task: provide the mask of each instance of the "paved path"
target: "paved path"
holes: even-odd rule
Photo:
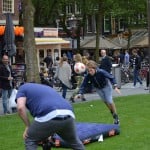
[[[124,85],[123,84],[120,90],[121,91],[121,95],[120,95],[114,91],[113,90],[113,95],[114,97],[121,96],[135,95],[140,94],[148,94],[149,92],[149,90],[144,90],[145,88],[145,84],[144,82],[142,87],[137,86],[136,88],[133,87],[133,83],[128,83]],[[85,94],[85,98],[88,100],[91,100],[100,99],[100,98],[97,94],[96,92],[93,93]],[[70,90],[67,94],[67,99],[69,99],[71,95],[72,92]],[[81,101],[79,100],[78,100],[79,102]]]
[[[128,83],[124,85],[123,84],[120,90],[122,94],[121,95],[117,94],[114,90],[113,93],[113,95],[114,97],[121,96],[135,95],[140,94],[149,94],[149,90],[144,90],[145,88],[145,82],[143,83],[143,87],[138,87],[138,84],[136,88],[133,88],[133,83]],[[100,99],[100,97],[96,94],[98,93],[93,92],[95,93],[91,93],[85,94],[85,98],[89,101],[90,100]],[[0,97],[0,115],[4,114],[3,113],[2,105],[2,101]],[[71,89],[70,91],[68,91],[67,95],[67,99],[69,99],[71,97],[72,93]],[[76,100],[77,103],[82,101],[80,100]],[[61,93],[58,89],[57,91],[61,94]]]

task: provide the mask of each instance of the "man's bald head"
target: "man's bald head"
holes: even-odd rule
[[[106,56],[106,50],[102,49],[104,50],[101,50],[101,55],[102,57]]]

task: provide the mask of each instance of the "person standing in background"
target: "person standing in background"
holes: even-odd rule
[[[128,50],[125,50],[124,63],[124,65],[129,67],[130,60],[130,56],[128,52]]]
[[[141,77],[140,79],[139,73],[141,66],[141,59],[139,55],[138,55],[136,50],[137,49],[133,50],[133,54],[130,60],[131,64],[131,66],[133,69],[133,87],[136,87],[137,80],[140,84],[140,86],[144,85],[142,83]]]
[[[82,58],[81,54],[78,53],[74,55],[73,60],[74,58],[74,64],[73,62],[72,68],[73,72],[72,70],[73,73],[72,74],[74,77],[76,81],[76,83],[77,85],[75,90],[70,98],[70,101],[74,103],[75,101],[75,96],[78,92],[80,86],[83,80],[84,76],[86,73],[87,72],[85,72],[81,74],[77,74],[74,70],[74,65],[79,62],[84,63],[82,62]],[[84,98],[84,94],[82,94],[81,99],[82,101],[86,101],[85,96]]]
[[[119,54],[119,64],[121,67],[124,63],[124,59],[125,55],[122,49],[121,51],[120,49]]]
[[[112,63],[110,59],[106,54],[106,50],[101,50],[101,55],[102,57],[99,68],[102,69],[106,70],[107,72],[111,73],[112,67]]]
[[[116,64],[120,65],[120,54],[119,50],[115,50],[113,53],[113,55],[112,60],[114,64]]]
[[[53,60],[52,57],[51,52],[48,52],[47,56],[45,57],[43,61],[46,63],[46,67],[49,69],[51,69],[53,64]]]
[[[149,90],[149,81],[150,75],[149,77],[150,73],[149,75],[150,72],[148,67],[146,78],[146,86],[145,90]]]
[[[71,76],[72,72],[70,64],[69,65],[67,56],[63,56],[62,58],[61,56],[60,62],[57,69],[55,74],[54,77],[54,78],[58,78],[61,82],[62,86],[62,94],[63,98],[66,98],[67,90],[67,89],[71,89],[72,87],[71,80]]]
[[[9,64],[9,57],[7,55],[3,55],[2,60],[2,64],[0,66],[0,86],[2,94],[2,98],[3,108],[4,114],[10,114],[10,113],[8,109],[8,100],[12,92],[13,86],[13,80],[12,69],[10,65]]]

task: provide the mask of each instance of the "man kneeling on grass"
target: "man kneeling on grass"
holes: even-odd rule
[[[23,132],[23,137],[25,141],[26,150],[37,150],[37,146],[38,142],[39,142],[46,139],[50,136],[56,133],[66,142],[68,143],[69,147],[75,150],[83,150],[85,149],[77,134],[76,130],[75,121],[75,116],[73,112],[71,104],[61,96],[52,88],[48,86],[40,84],[32,83],[27,83],[25,84],[20,86],[16,97],[17,107],[19,115],[23,121],[26,127],[24,133]],[[34,118],[33,123],[32,121],[31,125],[27,114],[26,107],[30,112],[31,114]]]

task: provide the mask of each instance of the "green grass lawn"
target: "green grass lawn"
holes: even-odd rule
[[[95,142],[91,144],[86,145],[86,149],[89,150],[149,150],[150,130],[150,95],[148,94],[146,95],[137,95],[133,96],[119,97],[115,98],[115,101],[120,119],[120,135],[104,139],[104,141],[102,142]],[[24,125],[16,113],[15,115],[5,116],[1,116],[0,119],[0,150],[22,150],[24,149],[24,145],[23,141],[22,136],[24,129]],[[83,103],[73,104],[76,116],[76,120],[79,122],[87,122],[108,123],[112,123],[113,121],[112,117],[111,117],[110,113],[106,107],[101,101],[97,100],[93,101]],[[59,149],[57,148],[51,148],[54,149]],[[41,150],[41,148],[38,149]]]

